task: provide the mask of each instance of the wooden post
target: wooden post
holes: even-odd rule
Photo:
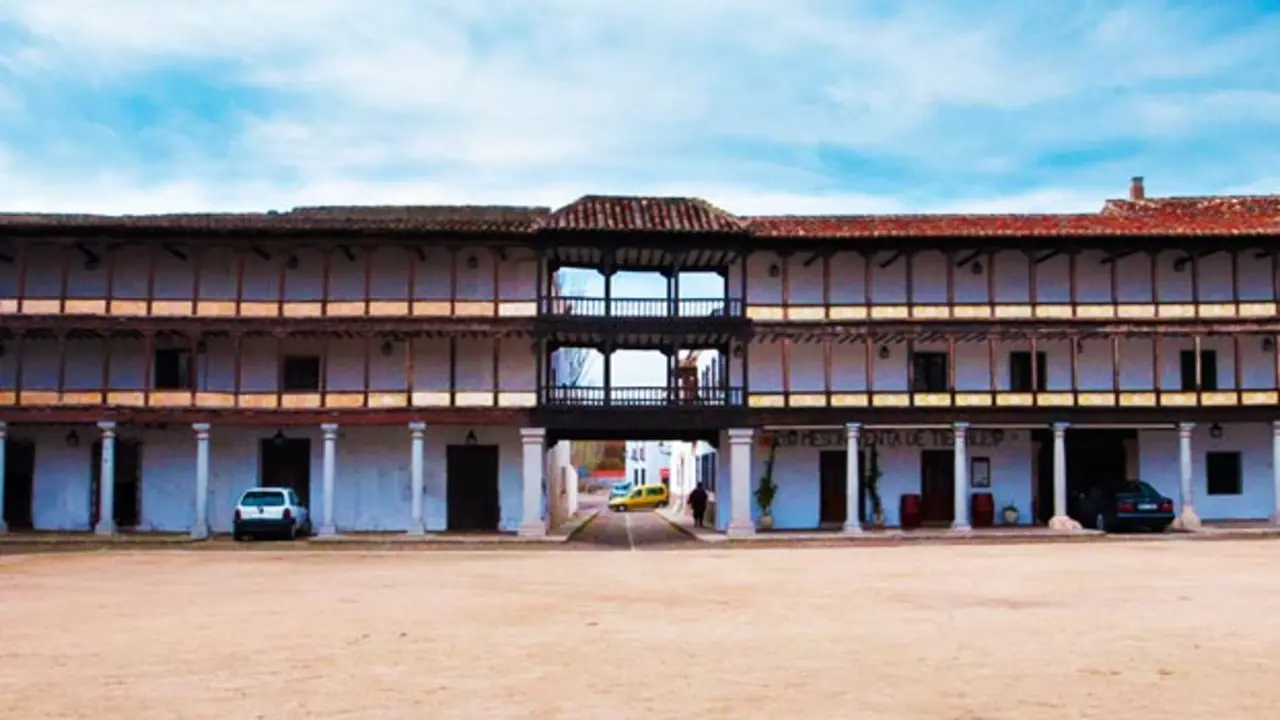
[[[1112,360],[1113,366],[1112,370],[1113,388],[1113,392],[1117,397],[1120,390],[1120,371],[1121,369],[1120,360],[1119,337],[1112,335],[1111,340]]]
[[[1157,394],[1157,405],[1159,394],[1162,388],[1161,378],[1162,372],[1162,337],[1158,332],[1152,334],[1153,362],[1153,389]]]
[[[109,396],[111,385],[111,375],[112,341],[111,331],[107,330],[103,336],[103,362],[101,370],[101,402],[105,405],[109,400]],[[19,354],[19,362],[21,359],[21,354]]]
[[[418,256],[414,251],[406,247],[405,252],[408,258],[408,266],[406,278],[406,300],[407,314],[412,318],[415,314],[416,276],[416,271],[418,263]]]
[[[1158,308],[1160,303],[1158,261],[1159,259],[1159,251],[1149,251],[1150,261],[1151,291],[1150,295],[1153,306],[1153,311],[1158,318],[1159,312]]]
[[[954,335],[947,335],[948,381],[948,390],[954,395],[957,389],[956,384],[956,345]]]
[[[65,331],[59,331],[57,335],[58,362],[57,377],[57,384],[56,389],[59,403],[61,403],[63,393],[65,388],[66,368],[66,351],[67,339]]]
[[[874,282],[873,263],[875,255],[875,251],[869,251],[862,254],[864,262],[864,304],[866,311],[868,320],[870,319],[871,311],[874,301]]]
[[[201,370],[199,360],[199,348],[203,336],[200,330],[189,334],[190,351],[189,374],[191,382],[190,390],[192,394],[193,403],[195,399],[195,394],[199,391]]]
[[[1237,403],[1240,403],[1243,378],[1243,368],[1241,354],[1241,333],[1232,334],[1233,344],[1234,385]]]
[[[450,302],[450,316],[456,318],[458,277],[458,269],[457,265],[458,247],[449,247],[450,261],[450,278],[449,282]],[[454,340],[451,337],[451,348]]]
[[[988,332],[987,338],[988,350],[989,374],[989,389],[993,396],[992,403],[996,402],[994,397],[998,392],[998,366],[996,360],[996,337]]]
[[[240,396],[242,388],[242,344],[243,337],[240,331],[232,334],[233,346],[233,392],[236,397],[234,402],[238,406],[240,403]]]
[[[147,279],[145,304],[147,317],[151,317],[154,313],[155,288],[157,269],[157,248],[156,244],[152,243],[148,245],[148,274]]]
[[[955,251],[949,251],[945,254],[946,270],[945,274],[946,292],[946,300],[948,307],[948,317],[954,317],[954,308],[956,300],[955,295]]]
[[[30,247],[29,242],[25,241],[18,244],[16,262],[17,266],[16,291],[19,309],[19,312],[26,312],[25,304],[27,292],[27,274],[29,261]]]
[[[405,339],[405,350],[404,368],[405,386],[408,397],[408,406],[413,407],[415,390],[414,343],[414,335],[408,335]]]
[[[148,406],[151,402],[151,396],[155,389],[154,385],[155,335],[153,331],[148,330],[144,332],[144,387]]]
[[[1080,340],[1078,335],[1072,335],[1070,338],[1070,355],[1071,383],[1073,394],[1073,405],[1078,399],[1078,394],[1080,390],[1078,379],[1078,371],[1080,348]]]
[[[329,307],[331,267],[333,248],[327,245],[320,248],[322,268],[321,289],[321,316],[326,318],[329,314]]]
[[[288,253],[293,250],[288,250],[279,255],[279,266],[277,282],[277,317],[284,317],[284,310],[286,291],[287,289]]]
[[[1240,295],[1239,276],[1239,252],[1235,250],[1230,251],[1231,265],[1231,274],[1232,302],[1234,306],[1233,314],[1237,317],[1239,316],[1241,299]]]
[[[914,304],[915,306],[913,276],[914,252],[908,251],[904,253],[905,267],[905,283],[906,301],[908,313],[908,317],[914,317]]]
[[[69,276],[71,253],[69,248],[60,244],[59,247],[61,251],[61,268],[59,302],[59,314],[65,314],[69,287]]]
[[[371,333],[364,335],[363,352],[363,374],[362,378],[363,398],[362,406],[368,409],[371,389],[371,346],[375,336]]]
[[[15,354],[15,389],[17,397],[17,401],[19,405],[23,404],[22,397],[24,389],[25,370],[24,365],[26,334],[25,330],[21,330],[16,333],[17,339]]]
[[[869,406],[873,406],[872,397],[873,391],[875,352],[873,345],[873,337],[868,329],[865,338],[865,359],[864,368],[866,391],[868,395],[868,402]]]
[[[1190,254],[1191,262],[1191,281],[1192,299],[1193,303],[1196,307],[1196,317],[1200,317],[1200,297],[1199,274],[1199,252],[1194,252]]]
[[[372,277],[376,247],[370,246],[361,249],[364,259],[363,313],[364,317],[369,317],[371,313],[372,293]]]
[[[493,265],[492,274],[493,298],[493,317],[500,317],[500,304],[502,300],[501,287],[501,276],[500,272],[501,268],[501,251],[497,248],[493,248],[491,254],[491,258]]]
[[[456,407],[457,385],[457,338],[454,336],[449,336],[449,381],[450,407]]]
[[[1033,394],[1043,392],[1044,388],[1040,387],[1038,380],[1039,361],[1038,360],[1038,345],[1036,336],[1033,334],[1029,336],[1031,380],[1031,386]]]
[[[243,248],[236,247],[235,251],[237,262],[235,288],[235,313],[238,318],[242,314],[245,266],[245,260],[246,254]]]
[[[1071,317],[1075,319],[1078,315],[1078,301],[1077,264],[1078,251],[1073,248],[1068,255],[1068,274],[1069,298],[1071,306]]]
[[[495,334],[493,338],[492,359],[492,373],[493,403],[495,407],[499,406],[500,382],[500,359],[501,339],[499,335]]]
[[[830,337],[826,336],[822,340],[824,384],[825,400],[824,406],[831,407],[832,385],[832,345]]]
[[[1195,377],[1195,389],[1198,394],[1202,389],[1202,375],[1203,371],[1201,359],[1202,345],[1202,338],[1199,334],[1193,336],[1194,369]]]
[[[791,319],[791,307],[789,291],[789,254],[784,254],[780,253],[778,257],[781,265],[781,296],[783,308],[783,315],[785,321]],[[786,351],[784,346],[784,352]]]
[[[1029,293],[1028,297],[1032,310],[1032,317],[1035,317],[1035,311],[1038,301],[1037,282],[1038,268],[1034,251],[1027,251],[1025,255],[1028,265],[1028,289]]]
[[[915,337],[907,339],[906,350],[907,392],[913,394],[916,392],[914,358],[915,350]]]
[[[1119,260],[1113,255],[1111,261],[1109,270],[1110,276],[1110,290],[1111,300],[1113,307],[1113,312],[1117,315],[1119,314],[1118,307],[1120,303],[1119,296],[1118,270],[1117,269]]]
[[[191,248],[192,256],[192,296],[191,309],[193,317],[199,317],[200,302],[202,278],[201,277],[206,251],[205,246],[195,246]]]
[[[987,291],[990,316],[993,320],[996,315],[996,307],[997,303],[996,292],[996,253],[992,251],[986,252],[987,264]]]
[[[831,316],[831,254],[824,254],[822,257],[822,292],[823,314],[824,319],[829,320]],[[828,344],[827,356],[830,357],[830,349]]]
[[[791,342],[790,338],[783,339],[782,350],[782,374],[784,398],[784,402],[785,406],[790,407],[791,403],[791,393],[789,353]]]

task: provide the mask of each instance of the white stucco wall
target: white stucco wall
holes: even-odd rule
[[[337,445],[334,519],[340,531],[398,531],[407,529],[411,513],[410,440],[407,426],[349,426],[341,429]],[[99,431],[94,426],[73,426],[82,440],[76,448],[68,447],[65,438],[72,425],[10,426],[9,436],[16,440],[30,439],[35,442],[34,515],[36,530],[89,530],[91,446]],[[163,430],[120,426],[119,436],[142,440],[141,530],[188,531],[195,515],[195,436],[188,426],[172,426]],[[445,446],[464,443],[467,431],[474,431],[479,444],[496,444],[499,448],[500,530],[515,532],[521,521],[522,448],[517,427],[429,426],[426,435],[424,478],[424,516],[428,531],[447,529]],[[209,496],[210,521],[215,531],[229,532],[234,503],[243,490],[258,484],[259,440],[271,437],[279,427],[212,427]],[[323,509],[322,463],[323,443],[319,427],[283,427],[286,436],[311,439],[311,512],[318,519]]]

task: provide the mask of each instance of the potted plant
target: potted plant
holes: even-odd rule
[[[767,530],[772,529],[774,521],[771,511],[777,488],[772,479],[776,450],[776,439],[770,443],[770,449],[764,474],[759,485],[753,493],[760,508],[760,516],[757,524],[760,529]]]
[[[1019,511],[1015,503],[1009,502],[1002,509],[1002,515],[1004,524],[1009,525],[1017,525],[1019,520]]]
[[[872,520],[873,527],[877,529],[884,529],[885,521],[881,496],[879,492],[878,484],[883,474],[876,462],[868,471],[866,487],[871,504]]]

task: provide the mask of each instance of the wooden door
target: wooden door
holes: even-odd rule
[[[928,450],[921,452],[921,506],[922,522],[928,524],[950,524],[954,519],[955,496],[954,477],[954,450]]]
[[[499,488],[499,454],[497,445],[448,445],[446,451],[446,475],[447,529],[451,531],[497,531],[500,521]]]
[[[28,530],[33,528],[33,488],[35,457],[35,446],[33,442],[21,440],[7,439],[5,448],[4,475],[3,517],[9,530]]]
[[[820,455],[820,497],[819,524],[843,524],[847,517],[847,455],[845,451],[822,451]]]
[[[311,438],[269,438],[260,441],[260,475],[258,485],[262,487],[283,487],[292,489],[297,495],[302,506],[311,510],[310,496],[311,480]]]

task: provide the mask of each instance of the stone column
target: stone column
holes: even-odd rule
[[[409,427],[411,439],[410,477],[412,497],[411,518],[408,534],[413,535],[423,535],[425,531],[424,516],[424,453],[426,424],[422,422],[410,422]]]
[[[102,433],[99,481],[99,519],[94,531],[101,535],[110,535],[115,533],[114,512],[114,489],[116,424],[112,421],[102,421],[97,424]]]
[[[544,537],[547,533],[547,527],[542,515],[542,500],[543,478],[546,460],[544,448],[545,428],[520,428],[523,452],[521,520],[517,534],[521,537]]]
[[[339,428],[338,424],[321,424],[323,440],[322,488],[323,502],[322,520],[317,533],[322,536],[332,536],[336,534],[336,527],[334,522],[335,500],[336,444]]]
[[[967,447],[967,431],[970,423],[957,421],[954,425],[954,516],[952,529],[956,531],[967,531],[971,529],[969,518],[969,488],[968,473],[969,467]]]
[[[846,465],[846,519],[843,529],[845,533],[861,533],[862,527],[858,513],[860,494],[860,467],[859,446],[861,423],[852,422],[846,424],[846,446],[847,450]]]
[[[1049,522],[1050,529],[1065,531],[1077,530],[1082,527],[1079,523],[1068,516],[1067,505],[1066,459],[1065,450],[1065,433],[1070,424],[1065,422],[1060,422],[1052,424],[1053,448],[1053,515]]]
[[[1195,511],[1192,487],[1193,464],[1192,449],[1192,436],[1195,426],[1194,422],[1183,422],[1178,425],[1180,488],[1180,510],[1173,524],[1173,528],[1188,531],[1194,531],[1200,528],[1201,522]]]
[[[3,499],[5,495],[5,474],[7,431],[7,423],[0,421],[0,534],[6,534],[8,529],[3,511]]]
[[[195,423],[192,427],[196,435],[196,478],[195,501],[195,516],[191,531],[191,538],[196,539],[204,539],[209,537],[208,508],[208,499],[209,465],[210,461],[209,446],[211,425],[207,423]]]
[[[1272,442],[1273,448],[1273,512],[1271,516],[1271,524],[1280,526],[1280,420],[1272,423],[1273,433],[1273,438]],[[3,461],[3,453],[2,438],[0,438],[0,461]],[[2,475],[0,475],[0,487],[2,487]]]
[[[751,454],[755,431],[751,428],[735,428],[728,430],[730,453],[731,512],[726,534],[731,537],[746,537],[756,534],[751,509]]]

